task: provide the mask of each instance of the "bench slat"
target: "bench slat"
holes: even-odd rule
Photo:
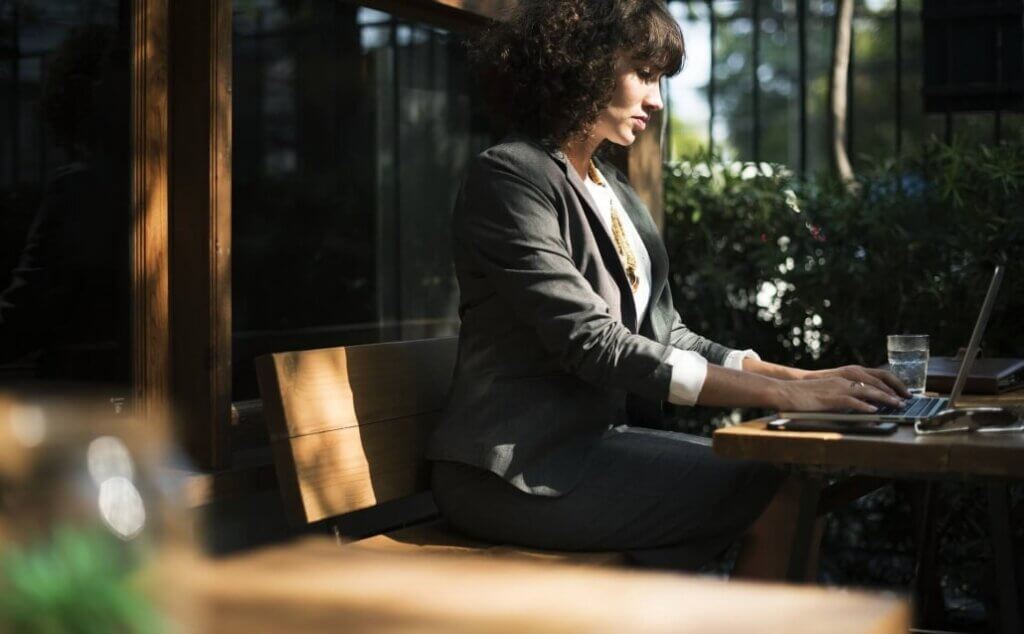
[[[291,522],[303,524],[358,510],[429,489],[428,465],[424,457],[426,441],[444,404],[453,371],[457,349],[457,337],[277,353],[260,357],[255,361],[285,509]]]
[[[424,456],[427,440],[446,399],[457,352],[457,337],[271,354],[256,359],[257,371],[283,500],[290,522],[300,525],[338,516],[429,490],[429,468]],[[464,552],[516,558],[601,565],[623,563],[624,555],[614,552],[555,552],[479,542],[449,530],[443,521],[423,523],[351,543],[350,548],[406,552]]]
[[[311,522],[365,508],[384,502],[408,496],[429,489],[428,463],[423,457],[429,432],[438,414],[432,413],[275,441],[275,455],[288,454],[291,464],[285,464],[285,469],[290,469],[300,497],[298,515],[292,519],[301,522]]]
[[[593,565],[621,565],[625,563],[625,555],[620,552],[567,552],[526,548],[509,545],[498,545],[478,541],[454,531],[444,520],[440,519],[411,526],[351,543],[346,547],[385,552],[468,554],[530,559],[537,561]]]
[[[273,439],[288,438],[439,410],[443,407],[452,375],[457,347],[457,338],[449,338],[352,346],[315,350],[276,353],[256,359],[257,372],[268,418],[269,431]],[[275,400],[272,408],[267,399]]]

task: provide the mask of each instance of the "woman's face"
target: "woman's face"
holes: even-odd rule
[[[638,133],[646,128],[651,112],[663,109],[660,90],[660,75],[628,55],[620,55],[616,64],[616,87],[611,100],[599,116],[593,131],[594,136],[624,146],[629,146],[635,141]]]

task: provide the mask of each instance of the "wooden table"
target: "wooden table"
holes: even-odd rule
[[[806,579],[808,562],[814,558],[809,549],[816,519],[836,506],[871,490],[883,481],[875,478],[912,478],[928,481],[922,493],[916,599],[919,617],[929,613],[928,601],[921,586],[922,579],[933,576],[933,482],[944,479],[981,481],[987,485],[1000,609],[1001,631],[1019,633],[1022,629],[1009,514],[1008,483],[1024,479],[1024,433],[1001,434],[957,433],[921,436],[915,434],[912,426],[903,426],[892,436],[858,436],[835,433],[767,431],[767,418],[717,430],[713,438],[713,448],[718,455],[771,462],[791,467],[803,480],[804,488],[798,520],[798,527],[787,576],[792,581]],[[964,404],[1024,408],[1024,390],[1002,395],[965,397]],[[849,476],[828,487],[824,486],[825,477]]]
[[[317,537],[232,558],[209,560],[190,567],[190,587],[198,595],[204,629],[216,633],[413,631],[418,632],[698,632],[863,633],[882,634],[908,631],[909,609],[904,599],[895,596],[801,586],[731,582],[669,573],[624,570],[466,555],[399,555],[340,548],[333,540]]]

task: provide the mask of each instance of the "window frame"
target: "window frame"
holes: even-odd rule
[[[231,385],[232,348],[231,289],[232,0],[197,2],[161,0],[133,0],[133,230],[133,395],[143,415],[171,410],[177,423],[177,436],[195,466],[203,472],[243,471],[248,459],[240,449],[262,445],[265,438],[260,401],[232,402]],[[517,0],[341,0],[348,3],[386,11],[398,17],[464,33],[484,26],[514,7]],[[622,153],[621,164],[637,182],[637,188],[660,228],[662,216],[661,139],[651,134],[636,149]],[[274,479],[265,477],[266,455],[252,480],[264,489]],[[219,485],[203,482],[200,504],[218,495]]]

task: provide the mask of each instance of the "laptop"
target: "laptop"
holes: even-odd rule
[[[960,362],[955,382],[948,398],[919,396],[907,399],[905,406],[899,409],[879,404],[877,412],[867,413],[851,410],[808,412],[779,412],[779,417],[795,420],[875,421],[908,424],[948,417],[953,414],[970,413],[999,412],[1002,408],[986,407],[957,408],[957,401],[960,397],[966,383],[969,372],[978,353],[983,335],[991,313],[1003,276],[1003,266],[996,266],[966,351]]]

